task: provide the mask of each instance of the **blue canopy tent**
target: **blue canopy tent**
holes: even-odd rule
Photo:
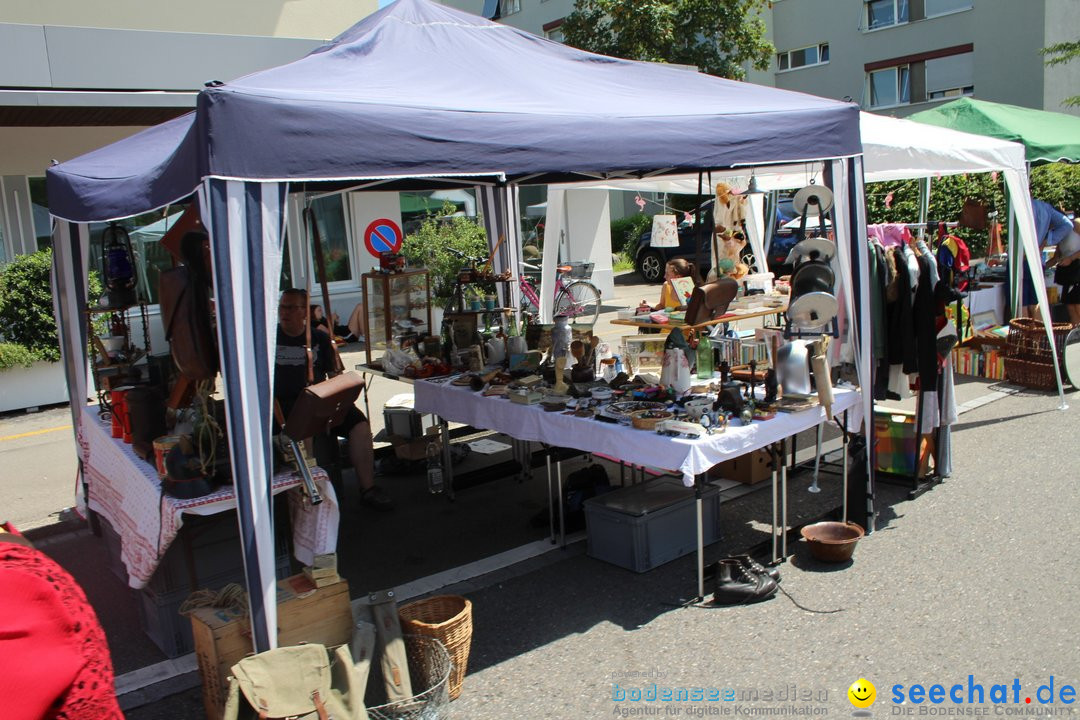
[[[57,304],[69,381],[77,389],[85,375],[85,313],[86,223],[121,218],[159,208],[196,193],[211,237],[222,372],[256,649],[272,648],[276,616],[267,477],[270,471],[270,403],[275,305],[288,193],[300,184],[323,183],[330,189],[402,189],[482,185],[480,201],[492,238],[506,234],[499,263],[516,268],[516,185],[651,176],[744,166],[817,161],[828,165],[837,191],[841,236],[851,238],[849,262],[853,268],[866,268],[859,126],[858,106],[709,76],[667,66],[614,59],[585,52],[425,0],[397,0],[298,61],[226,83],[212,82],[198,95],[197,111],[48,170],[49,209],[57,219]],[[855,331],[868,300],[865,282],[856,285]],[[869,366],[868,337],[856,342]],[[439,80],[432,81],[431,67],[439,67]]]

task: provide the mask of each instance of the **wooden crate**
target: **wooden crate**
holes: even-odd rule
[[[285,646],[305,642],[336,646],[350,642],[353,624],[347,581],[343,581],[317,589],[302,573],[277,582],[278,621],[278,645]],[[220,720],[228,691],[228,679],[233,665],[253,651],[248,616],[214,608],[201,608],[190,614],[196,657],[202,680],[205,711],[209,720]]]

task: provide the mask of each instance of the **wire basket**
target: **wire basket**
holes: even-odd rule
[[[569,274],[572,279],[591,279],[594,267],[594,262],[575,261],[567,263],[570,268]]]
[[[472,634],[472,604],[468,599],[453,594],[429,597],[403,605],[398,609],[403,632],[434,638],[440,641],[450,655],[453,665],[448,686],[450,699],[454,701],[460,694],[464,677],[466,673]]]
[[[447,712],[449,705],[448,682],[453,665],[445,646],[435,638],[417,635],[404,635],[410,677],[414,691],[421,689],[415,695],[407,699],[367,708],[368,717],[374,720],[440,720],[448,716]]]

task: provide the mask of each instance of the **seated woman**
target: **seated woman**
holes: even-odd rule
[[[691,278],[694,288],[702,283],[694,263],[682,258],[676,258],[667,263],[665,269],[665,281],[662,287],[660,302],[651,308],[655,311],[669,309],[685,309],[687,301],[686,295],[680,295],[676,287],[677,283],[671,282],[680,278]]]

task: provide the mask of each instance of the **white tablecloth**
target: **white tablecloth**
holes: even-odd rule
[[[154,467],[134,454],[131,446],[111,437],[110,427],[90,407],[83,410],[79,431],[79,450],[89,485],[88,506],[105,517],[121,539],[121,557],[127,569],[130,586],[137,589],[147,585],[166,551],[177,535],[183,523],[183,514],[209,515],[236,508],[236,500],[233,486],[224,486],[209,495],[187,500],[176,499],[162,493],[160,480]],[[326,473],[318,468],[313,468],[313,475],[325,502],[315,506],[309,504],[300,487],[302,480],[297,472],[277,473],[273,480],[273,494],[289,490],[290,511],[295,557],[306,566],[312,564],[314,555],[335,552],[339,521],[338,501]]]
[[[984,312],[993,312],[997,324],[1004,324],[1006,315],[1006,304],[1007,296],[1005,283],[998,283],[969,292],[968,298],[965,302],[972,317]]]
[[[543,410],[540,406],[519,404],[500,397],[486,397],[463,386],[417,380],[415,384],[415,410],[424,413],[434,413],[448,420],[497,431],[521,440],[539,442],[607,455],[630,463],[682,472],[685,485],[692,487],[695,475],[706,471],[719,462],[753,451],[817,425],[825,418],[824,409],[817,407],[797,413],[778,413],[774,419],[754,422],[744,428],[736,421],[723,432],[695,439],[675,438],[620,425]],[[849,409],[849,428],[858,428],[862,422],[862,409],[858,390],[835,388],[834,415]]]

